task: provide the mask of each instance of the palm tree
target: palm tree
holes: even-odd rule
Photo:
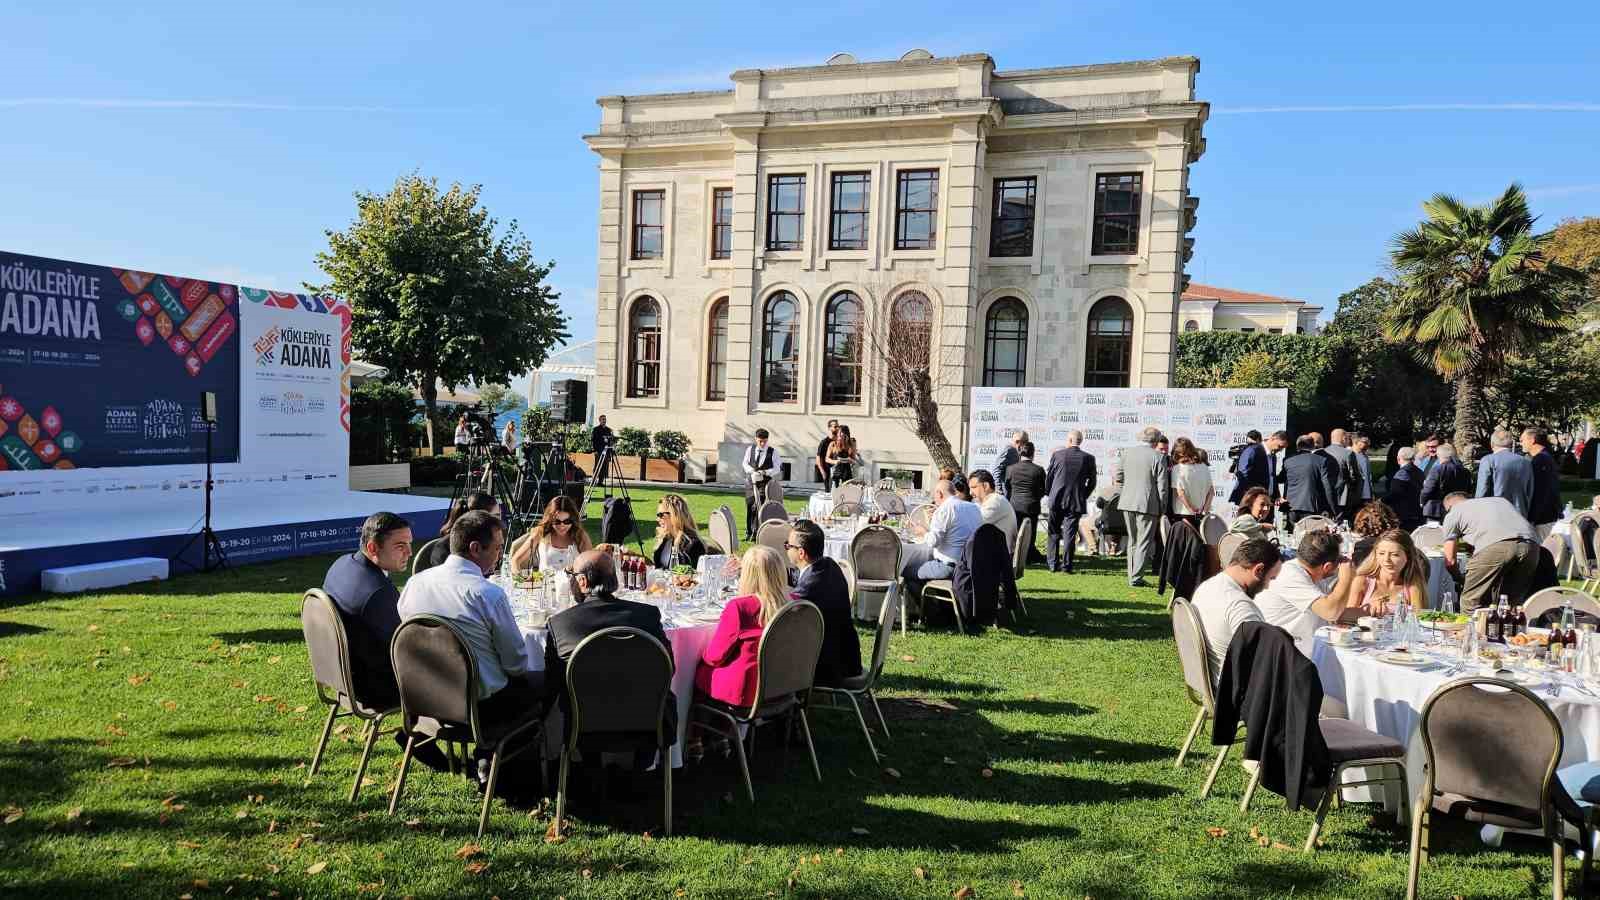
[[[1571,329],[1582,301],[1583,273],[1548,260],[1544,252],[1549,236],[1531,232],[1535,221],[1521,187],[1513,182],[1499,198],[1483,206],[1470,206],[1441,193],[1422,205],[1427,217],[1416,227],[1393,238],[1392,260],[1401,284],[1395,302],[1382,316],[1382,330],[1387,341],[1411,343],[1417,358],[1454,384],[1455,396],[1455,442],[1463,459],[1474,460],[1490,432],[1485,389],[1504,372],[1507,356]]]

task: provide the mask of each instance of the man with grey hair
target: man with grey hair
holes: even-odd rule
[[[1421,491],[1425,476],[1415,463],[1416,451],[1414,447],[1405,446],[1399,449],[1397,457],[1397,469],[1389,478],[1387,495],[1385,501],[1398,517],[1402,528],[1409,532],[1424,523],[1420,502]]]
[[[1153,562],[1159,538],[1158,524],[1161,515],[1170,507],[1170,482],[1167,456],[1155,449],[1163,436],[1156,427],[1147,427],[1140,434],[1141,444],[1122,450],[1115,480],[1121,489],[1119,506],[1123,514],[1129,540],[1127,553],[1129,585],[1137,587],[1144,586],[1143,572],[1147,564]]]
[[[1420,497],[1424,519],[1431,522],[1441,521],[1446,514],[1442,500],[1446,495],[1457,492],[1470,493],[1473,487],[1472,475],[1456,457],[1454,447],[1448,443],[1441,443],[1436,452],[1437,463],[1426,473]]]
[[[1013,434],[1010,442],[997,459],[991,471],[1000,494],[1010,499],[1010,488],[1006,473],[1010,466],[1020,461],[1021,457],[1020,451],[1023,444],[1029,440],[1029,434],[1024,430],[1018,429]]]
[[[1097,474],[1095,457],[1080,449],[1084,433],[1076,429],[1068,432],[1066,446],[1054,452],[1050,458],[1046,478],[1047,543],[1046,560],[1048,569],[1053,572],[1072,572],[1080,520],[1086,514],[1091,496],[1095,490]],[[1060,556],[1060,544],[1065,539],[1065,557],[1063,566]]]
[[[1355,512],[1360,505],[1362,476],[1355,460],[1355,454],[1350,447],[1348,435],[1343,429],[1335,428],[1330,433],[1329,443],[1321,452],[1335,463],[1339,477],[1335,484],[1337,494],[1335,514],[1343,522],[1351,525]]]
[[[1533,501],[1534,475],[1530,461],[1511,450],[1515,441],[1510,432],[1504,429],[1496,429],[1489,440],[1494,452],[1480,461],[1475,497],[1501,497],[1507,500],[1525,520],[1529,517]]]
[[[982,513],[976,504],[958,497],[949,480],[941,480],[933,486],[932,501],[935,508],[927,528],[918,541],[904,546],[901,571],[908,595],[920,599],[922,586],[931,581],[950,578],[969,540],[983,523]]]
[[[1374,498],[1373,483],[1368,456],[1368,451],[1370,447],[1370,439],[1366,434],[1356,433],[1351,436],[1351,447],[1356,466],[1360,473],[1361,480],[1359,494],[1358,506],[1362,505]]]

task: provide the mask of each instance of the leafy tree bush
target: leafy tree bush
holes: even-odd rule
[[[616,451],[619,456],[650,456],[651,442],[651,435],[646,429],[632,427],[626,427],[618,430]]]
[[[367,381],[352,391],[350,447],[350,464],[355,465],[371,465],[402,461],[409,458],[412,421],[417,411],[411,392],[402,386],[378,381]]]
[[[684,432],[675,430],[662,430],[654,433],[653,444],[656,458],[667,460],[678,460],[683,458],[687,453],[690,447],[690,442],[688,437]]]

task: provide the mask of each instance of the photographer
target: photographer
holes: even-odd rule
[[[598,417],[598,423],[591,431],[591,444],[594,455],[598,458],[603,451],[614,442],[614,433],[607,425],[607,417],[603,414]]]

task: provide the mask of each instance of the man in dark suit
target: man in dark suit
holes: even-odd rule
[[[1549,437],[1544,431],[1533,428],[1526,428],[1520,438],[1521,445],[1531,465],[1533,489],[1528,518],[1541,541],[1549,536],[1555,522],[1560,518],[1561,506],[1559,479],[1559,467],[1549,447]]]
[[[392,573],[404,571],[411,555],[413,536],[408,521],[392,512],[376,512],[363,523],[358,551],[337,558],[326,574],[323,589],[336,604],[346,631],[355,690],[363,701],[381,709],[398,704],[398,690],[389,652],[390,642],[401,621],[397,606],[400,595],[391,578]]]
[[[592,451],[596,458],[597,466],[599,455],[611,444],[614,433],[608,426],[606,416],[600,414],[596,426],[591,430],[590,437]]]
[[[550,617],[545,644],[545,663],[544,682],[547,692],[557,698],[563,710],[567,713],[566,666],[577,646],[589,635],[608,627],[621,626],[636,628],[655,638],[671,653],[671,644],[663,628],[660,609],[655,606],[622,599],[615,596],[618,580],[615,564],[609,554],[595,549],[580,555],[571,566],[573,596],[581,599],[576,605]],[[675,700],[669,695],[665,714],[668,731],[676,735],[677,707]]]
[[[991,470],[998,489],[1003,496],[1010,497],[1007,479],[1007,472],[1011,466],[1020,460],[1020,449],[1023,443],[1029,440],[1028,432],[1020,429],[1013,434],[1010,442],[997,459]]]
[[[1284,461],[1285,495],[1289,506],[1291,527],[1303,518],[1315,515],[1334,516],[1336,507],[1337,488],[1330,470],[1336,466],[1331,458],[1316,452],[1317,438],[1307,433],[1297,440],[1298,453]]]
[[[1442,521],[1446,513],[1442,500],[1451,493],[1462,492],[1470,494],[1474,486],[1472,475],[1455,456],[1454,446],[1443,442],[1436,450],[1437,463],[1425,473],[1419,497],[1422,515],[1425,520],[1435,522]]]
[[[1410,531],[1423,524],[1424,520],[1420,503],[1420,497],[1425,476],[1415,463],[1416,451],[1413,447],[1401,446],[1396,458],[1397,468],[1390,476],[1385,501],[1396,514],[1403,529]]]
[[[1068,434],[1067,445],[1051,455],[1046,477],[1046,493],[1048,504],[1046,560],[1048,569],[1053,572],[1072,572],[1080,519],[1087,512],[1089,500],[1096,486],[1097,474],[1095,456],[1079,449],[1084,435],[1077,429]],[[1060,565],[1060,544],[1065,539],[1065,565]]]
[[[1338,485],[1340,489],[1337,499],[1337,515],[1347,525],[1352,524],[1354,515],[1360,506],[1363,488],[1363,475],[1350,446],[1351,436],[1343,429],[1335,428],[1330,432],[1328,445],[1321,452],[1332,458],[1338,467],[1340,478]]]
[[[1229,495],[1229,502],[1237,504],[1244,493],[1252,487],[1268,488],[1271,481],[1268,465],[1271,455],[1262,442],[1262,437],[1259,431],[1251,430],[1247,432],[1248,442],[1242,449],[1233,466],[1235,477],[1234,485]]]
[[[820,527],[810,520],[796,520],[784,544],[789,563],[800,571],[790,597],[812,603],[822,612],[824,623],[823,640],[815,671],[815,684],[837,688],[848,678],[860,675],[862,671],[859,639],[854,626],[848,583],[837,562],[824,555],[825,536]]]
[[[1020,459],[1006,470],[1006,474],[1010,489],[1008,496],[1019,524],[1024,518],[1032,518],[1037,525],[1046,491],[1046,471],[1034,462],[1035,448],[1034,443],[1025,440],[1018,449]],[[1029,562],[1042,562],[1043,558],[1036,548],[1029,548]]]

